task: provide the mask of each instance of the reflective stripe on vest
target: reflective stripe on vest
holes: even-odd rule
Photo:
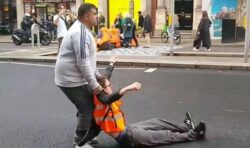
[[[116,114],[118,115],[114,115],[114,118],[109,116],[106,117],[105,120],[110,121],[114,121],[114,119],[117,120],[123,119],[123,115],[121,114]],[[96,122],[98,123],[102,122],[103,118],[104,117],[95,117]]]

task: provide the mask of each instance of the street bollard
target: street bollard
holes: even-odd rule
[[[246,21],[246,27],[245,40],[245,44],[244,59],[244,63],[248,63],[249,59],[249,53],[250,37],[250,1],[248,0],[247,1],[247,7],[246,12],[247,10]]]
[[[34,41],[35,43],[35,35],[36,33],[37,41],[37,45],[39,50],[40,48],[40,34],[39,29],[40,31],[40,26],[38,24],[34,23],[31,28],[31,34],[32,46],[33,50],[35,48],[34,43],[35,45]]]
[[[175,17],[174,19],[175,11],[175,0],[171,0],[171,5],[170,10],[171,8],[170,15],[171,21],[171,25],[170,40],[170,56],[173,56],[174,54],[173,52],[174,48],[174,44],[173,46],[174,42],[173,44],[174,34],[174,23],[175,19],[174,21]]]

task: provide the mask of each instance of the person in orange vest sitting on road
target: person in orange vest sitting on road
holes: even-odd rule
[[[106,75],[107,79],[103,79],[106,80],[99,83],[104,89],[103,91],[95,95],[94,99],[95,107],[94,114],[94,118],[96,122],[100,129],[115,139],[120,145],[127,147],[150,147],[163,145],[191,141],[204,139],[206,132],[206,126],[203,120],[194,128],[190,113],[186,113],[186,118],[183,124],[178,124],[172,123],[164,119],[153,119],[133,124],[127,126],[125,120],[124,114],[120,107],[122,103],[121,98],[127,93],[131,91],[137,91],[141,89],[141,84],[137,82],[120,89],[118,91],[112,92],[111,83],[107,80],[111,77],[114,67],[112,63],[106,70]]]
[[[101,24],[100,27],[101,28],[98,34],[97,39],[97,46],[99,49],[100,50],[106,50],[110,49],[111,39],[111,35],[109,29],[107,27],[106,28],[104,24]]]
[[[114,44],[116,48],[122,47],[121,46],[121,41],[120,30],[117,28],[115,28],[115,25],[112,25],[112,28],[110,29],[111,39],[111,44]]]

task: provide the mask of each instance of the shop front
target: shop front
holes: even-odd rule
[[[25,14],[29,14],[35,16],[36,16],[37,21],[41,23],[42,22],[47,21],[49,16],[54,16],[57,12],[58,5],[63,5],[67,8],[65,9],[71,10],[75,15],[76,13],[76,4],[75,0],[23,0],[24,4],[24,12]]]
[[[16,0],[1,0],[0,3],[0,33],[3,34],[3,33],[8,34],[12,32],[13,28],[17,27],[16,26]]]

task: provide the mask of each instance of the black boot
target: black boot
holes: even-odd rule
[[[206,132],[206,126],[204,122],[205,121],[202,121],[192,130],[193,129],[189,130],[188,134],[188,138],[190,141],[197,140],[201,140],[205,138]]]
[[[197,135],[197,139],[204,139],[206,134],[206,126],[204,121],[201,121],[194,129],[194,131]]]

